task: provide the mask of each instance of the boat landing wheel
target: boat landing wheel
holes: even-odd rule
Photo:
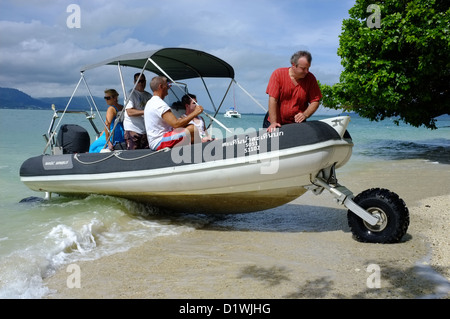
[[[396,194],[386,189],[375,188],[364,191],[354,198],[354,202],[371,214],[377,217],[379,221],[376,225],[371,225],[349,210],[347,215],[348,219],[348,224],[352,232],[355,239],[362,242],[377,243],[394,243],[399,242],[406,233],[409,225],[409,212],[403,200]]]

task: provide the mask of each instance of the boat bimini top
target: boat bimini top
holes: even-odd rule
[[[126,54],[97,63],[85,66],[80,70],[82,72],[105,65],[118,65],[132,67],[152,72],[158,75],[165,75],[160,69],[164,70],[174,81],[194,78],[217,77],[234,79],[235,74],[233,67],[226,62],[213,55],[197,50],[182,48],[163,48],[163,49],[148,51]]]
[[[141,74],[145,71],[151,72],[157,75],[165,76],[182,90],[181,86],[183,85],[187,94],[186,84],[178,83],[175,81],[200,78],[202,82],[214,110],[213,117],[205,112],[205,115],[216,122],[227,130],[215,117],[216,117],[233,83],[237,83],[234,78],[235,74],[233,67],[223,60],[215,56],[202,51],[184,48],[162,48],[162,49],[147,51],[125,54],[96,63],[85,66],[80,69],[81,75],[80,79],[73,92],[64,110],[55,112],[54,119],[58,118],[57,112],[65,114],[71,102],[81,83],[83,81],[89,93],[88,100],[95,108],[102,122],[104,122],[86,82],[84,75],[85,71],[108,65],[115,65],[118,67],[122,89],[124,96],[124,105],[127,104],[130,96],[136,87],[137,82],[131,90],[127,92],[121,69],[123,67],[132,67],[140,70]],[[229,78],[230,82],[218,107],[214,101],[205,82],[204,78]],[[44,153],[49,146],[54,146],[54,136],[60,123],[58,123],[54,131],[52,122],[48,133],[47,142]],[[92,108],[89,118],[93,118]],[[94,128],[98,136],[98,129]]]

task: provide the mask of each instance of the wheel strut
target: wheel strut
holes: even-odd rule
[[[344,186],[340,185],[337,181],[335,171],[335,167],[334,165],[329,168],[322,170],[312,181],[312,185],[305,187],[310,190],[317,195],[321,194],[324,189],[327,189],[335,198],[337,203],[343,205],[361,218],[369,224],[375,226],[380,220],[375,216],[371,214],[362,208],[353,201],[354,195],[349,189]]]

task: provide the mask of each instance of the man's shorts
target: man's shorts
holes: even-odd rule
[[[181,142],[186,135],[185,131],[171,131],[164,134],[163,137],[159,143],[156,148],[156,150],[159,150],[165,148],[171,148],[173,147],[180,142]]]

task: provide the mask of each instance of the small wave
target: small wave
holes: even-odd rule
[[[33,241],[24,243],[25,247],[14,251],[0,260],[0,298],[41,298],[52,292],[44,285],[44,279],[65,265],[88,260],[94,260],[109,255],[127,250],[159,236],[173,236],[193,229],[181,223],[172,223],[156,217],[158,212],[151,207],[139,204],[124,199],[94,195],[84,199],[70,199],[64,198],[43,202],[39,206],[31,208],[48,217],[40,217],[39,232],[33,235]]]
[[[423,159],[442,164],[450,164],[450,140],[444,139],[432,139],[434,140],[414,141],[379,140],[375,140],[370,143],[355,148],[360,155],[386,158],[391,159]]]

